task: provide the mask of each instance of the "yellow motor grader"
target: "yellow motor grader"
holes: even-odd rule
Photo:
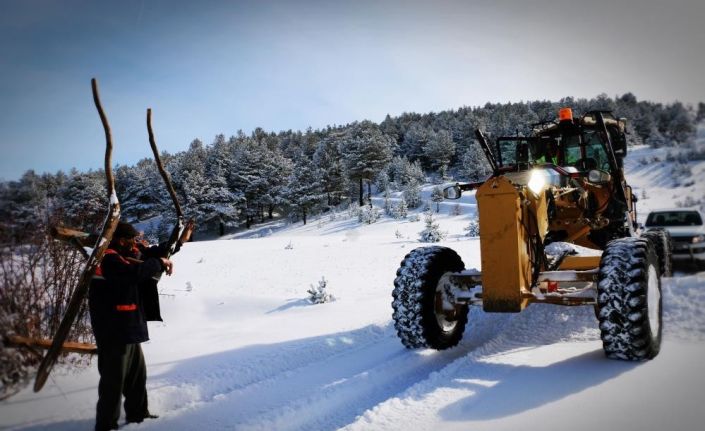
[[[535,125],[531,136],[498,137],[492,145],[479,129],[475,134],[494,173],[481,183],[457,184],[444,190],[445,199],[459,199],[463,191],[476,190],[480,232],[481,272],[466,269],[460,257],[450,248],[435,246],[417,248],[405,256],[394,280],[393,320],[399,337],[406,347],[444,349],[455,346],[461,339],[467,322],[469,305],[482,305],[484,312],[520,312],[533,303],[595,307],[605,353],[610,358],[629,360],[651,359],[659,353],[662,328],[661,277],[671,275],[671,239],[666,231],[660,229],[637,234],[635,198],[624,177],[623,160],[627,152],[626,119],[616,118],[608,111],[592,111],[575,118],[570,108],[562,108],[558,120]]]

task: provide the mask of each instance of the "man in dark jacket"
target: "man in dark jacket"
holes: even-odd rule
[[[95,427],[97,431],[118,429],[121,395],[125,397],[124,406],[127,422],[141,422],[147,418],[156,418],[148,410],[146,386],[146,367],[140,343],[149,340],[147,320],[160,320],[156,287],[156,279],[162,270],[171,275],[173,268],[172,262],[163,256],[167,255],[166,245],[147,247],[137,240],[141,233],[128,223],[120,221],[89,290],[89,307],[93,331],[98,349],[99,393]],[[188,241],[193,226],[190,222],[177,245],[177,252],[182,242]]]

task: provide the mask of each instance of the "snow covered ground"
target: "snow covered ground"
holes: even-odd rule
[[[143,345],[148,365],[150,409],[161,418],[122,428],[152,430],[229,429],[241,430],[398,430],[539,429],[700,430],[705,427],[705,311],[705,272],[678,271],[673,278],[664,279],[664,341],[658,358],[641,364],[605,360],[592,308],[533,305],[520,314],[487,314],[472,308],[465,337],[458,347],[446,351],[408,350],[399,343],[391,321],[391,291],[396,269],[406,253],[422,244],[416,240],[425,223],[385,219],[372,225],[362,225],[342,212],[333,221],[329,216],[291,227],[274,224],[221,240],[190,243],[175,257],[175,274],[161,282],[164,323],[150,324],[151,341]],[[0,429],[88,430],[93,428],[98,377],[95,363],[81,372],[58,368],[40,394],[27,389],[0,404]],[[698,199],[705,196],[705,162],[691,163],[694,184],[675,186],[668,163],[640,164],[642,158],[663,157],[662,151],[640,148],[632,150],[627,164],[628,176],[638,195],[642,218],[652,208],[671,206],[688,196]],[[438,221],[449,237],[440,244],[456,249],[468,268],[480,267],[479,240],[464,236],[463,229],[476,209],[472,194],[461,199],[459,216],[448,215],[456,202],[443,202]],[[319,305],[308,304],[306,291],[324,276],[336,301]]]

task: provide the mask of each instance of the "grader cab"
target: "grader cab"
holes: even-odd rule
[[[557,121],[538,125],[529,137],[498,137],[492,145],[480,130],[475,134],[494,173],[481,183],[457,184],[443,190],[447,199],[458,199],[464,191],[475,190],[479,217],[482,272],[466,270],[461,258],[450,248],[434,246],[415,249],[404,258],[397,273],[393,295],[394,323],[402,343],[409,348],[429,347],[442,350],[454,346],[461,340],[467,322],[468,306],[482,306],[485,312],[520,312],[533,303],[595,307],[605,352],[609,358],[636,360],[653,358],[659,351],[661,335],[661,300],[660,277],[670,275],[671,243],[667,231],[650,231],[637,236],[635,197],[624,176],[622,163],[627,151],[625,135],[626,119],[615,119],[608,111],[592,111],[574,119],[571,109],[563,108]]]

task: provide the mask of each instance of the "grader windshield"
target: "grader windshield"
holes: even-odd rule
[[[608,155],[597,131],[593,129],[585,129],[577,134],[552,134],[548,136],[526,137],[501,137],[497,139],[495,149],[498,167],[502,170],[512,170],[523,171],[539,165],[550,164],[565,167],[574,167],[579,171],[588,171],[594,169],[609,171],[610,167]]]
[[[533,137],[501,137],[497,139],[495,151],[497,155],[498,168],[502,169],[523,170],[528,169],[533,166],[550,163],[558,165],[558,148],[556,140]]]

